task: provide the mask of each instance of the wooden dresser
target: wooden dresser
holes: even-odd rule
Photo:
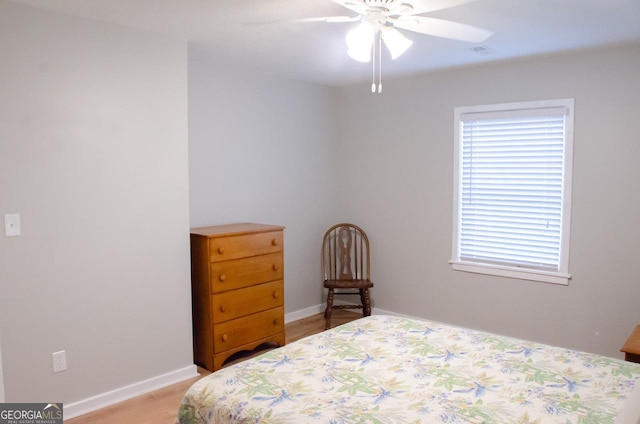
[[[252,350],[264,343],[271,343],[283,346],[285,342],[284,321],[284,295],[283,226],[243,223],[191,229],[192,302],[193,306],[194,357],[197,364],[212,372],[218,370],[232,354],[245,350]]]
[[[625,353],[625,360],[631,362],[640,363],[640,325],[637,325],[634,330],[629,337],[624,345],[621,349],[621,352]]]

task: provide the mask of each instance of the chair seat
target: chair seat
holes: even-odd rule
[[[341,289],[360,289],[371,288],[375,285],[371,281],[367,279],[368,280],[324,280],[324,288]]]

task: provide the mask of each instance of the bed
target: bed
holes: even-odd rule
[[[199,380],[185,394],[175,420],[176,424],[247,423],[485,423],[640,424],[640,365],[612,358],[426,321],[402,317],[375,315],[358,320],[306,338],[221,370]]]

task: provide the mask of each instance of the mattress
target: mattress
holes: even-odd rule
[[[616,359],[438,323],[401,317],[377,315],[363,318],[306,338],[221,370],[199,380],[185,393],[175,421],[180,424],[239,423],[541,423],[640,424],[640,365]]]

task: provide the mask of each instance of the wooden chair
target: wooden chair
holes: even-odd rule
[[[370,264],[369,241],[365,232],[357,226],[349,223],[340,223],[330,228],[324,235],[322,246],[322,264],[324,287],[328,289],[325,313],[325,329],[331,328],[331,321],[332,311],[336,309],[363,309],[363,316],[371,316],[371,308],[369,291],[374,285],[370,279]],[[358,295],[360,300],[360,304],[350,304],[334,305],[334,295]]]

